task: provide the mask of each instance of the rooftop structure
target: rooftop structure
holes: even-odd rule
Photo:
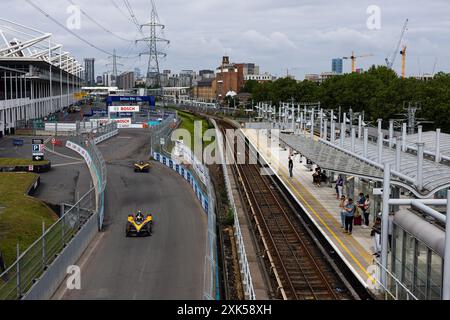
[[[14,133],[16,127],[19,122],[40,118],[69,106],[76,101],[75,93],[79,91],[82,83],[83,67],[70,53],[64,50],[62,45],[53,42],[51,33],[44,32],[4,19],[0,19],[0,135]]]

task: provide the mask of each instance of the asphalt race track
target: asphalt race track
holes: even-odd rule
[[[108,180],[106,198],[105,228],[94,240],[78,263],[81,268],[81,290],[66,290],[64,283],[55,295],[55,299],[202,299],[206,243],[207,222],[206,217],[192,190],[186,181],[173,171],[159,164],[154,163],[150,173],[135,173],[132,166],[135,161],[148,158],[148,133],[141,130],[122,130],[118,136],[99,145],[108,166]],[[139,209],[145,213],[152,212],[154,219],[153,237],[125,238],[126,215]]]

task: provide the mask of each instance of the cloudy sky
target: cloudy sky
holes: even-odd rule
[[[216,68],[224,54],[228,54],[233,62],[253,62],[261,66],[261,71],[266,71],[278,76],[286,75],[287,69],[299,79],[303,79],[305,73],[318,73],[330,70],[332,57],[350,56],[353,50],[358,54],[373,54],[373,56],[358,60],[356,65],[365,69],[374,64],[384,64],[384,59],[394,51],[405,19],[409,18],[409,26],[404,42],[408,47],[407,74],[431,73],[436,63],[436,70],[450,72],[450,0],[398,0],[394,1],[376,0],[213,0],[155,0],[161,22],[165,24],[164,36],[171,41],[170,45],[161,47],[167,52],[167,57],[161,60],[161,68],[174,70]],[[119,38],[133,40],[139,37],[136,27],[131,21],[123,0],[31,0],[54,18],[65,25],[70,15],[67,11],[72,1],[92,18],[116,36],[107,32],[81,14],[81,27],[72,31],[109,53],[115,48],[119,55],[135,57],[121,60],[120,71],[132,70],[136,67],[146,70],[147,58],[135,56],[146,48],[143,44],[135,45],[133,41],[124,41]],[[96,74],[106,71],[107,55],[87,45],[50,20],[24,0],[1,0],[1,17],[53,34],[53,41],[62,44],[80,60],[86,57],[96,57]],[[128,0],[140,24],[150,19],[151,0]],[[374,4],[380,8],[380,29],[368,29],[367,21],[371,16],[366,10]],[[398,56],[394,68],[399,72],[401,60]],[[350,61],[344,63],[344,71],[350,71]]]

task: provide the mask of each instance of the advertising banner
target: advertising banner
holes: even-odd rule
[[[118,119],[111,119],[111,121],[117,123],[117,127],[120,129],[129,128],[131,127],[132,122],[131,118],[122,118]]]
[[[140,107],[138,106],[109,106],[109,112],[112,113],[116,112],[121,113],[125,112],[128,113],[136,113],[140,111]]]

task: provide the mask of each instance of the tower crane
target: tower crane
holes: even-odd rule
[[[391,56],[385,59],[387,67],[391,70],[394,64],[398,53],[402,54],[402,56],[406,62],[406,47],[404,47],[405,50],[400,51],[400,47],[404,37],[407,30],[409,19],[406,19],[405,23],[404,23],[400,37],[400,38],[394,51],[391,55]],[[404,51],[404,54],[401,53]],[[403,70],[403,65],[402,68]]]
[[[352,73],[356,72],[356,60],[357,58],[361,58],[373,56],[373,54],[367,54],[363,55],[355,56],[354,52],[352,50],[352,55],[349,57],[343,57],[343,59],[350,59],[352,62]]]
[[[400,53],[402,57],[402,68],[401,73],[403,80],[406,76],[406,51],[407,47],[405,44],[400,52]]]

